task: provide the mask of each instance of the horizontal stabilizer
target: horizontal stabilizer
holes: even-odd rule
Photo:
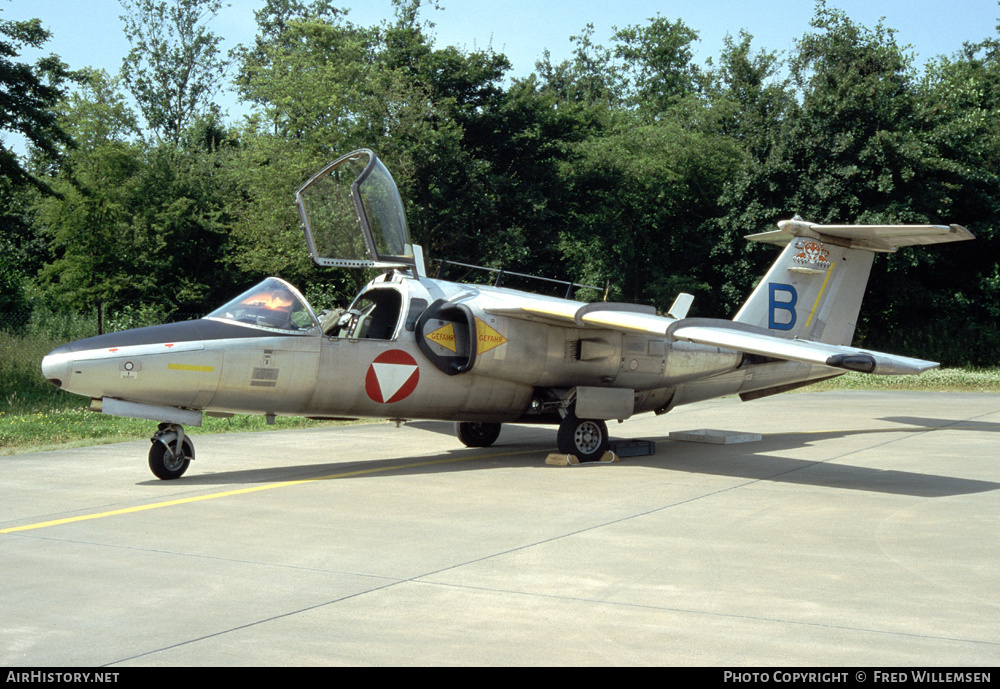
[[[805,237],[859,249],[866,249],[877,252],[893,252],[900,246],[925,245],[975,239],[972,233],[960,225],[821,225],[795,219],[778,222],[778,230],[749,235],[745,238],[752,241],[784,245],[796,237]]]
[[[672,339],[735,350],[757,355],[879,375],[909,375],[922,373],[939,365],[939,363],[850,347],[805,340],[780,338],[769,334],[767,330],[752,325],[722,320],[693,318],[677,321],[668,328],[667,336]]]

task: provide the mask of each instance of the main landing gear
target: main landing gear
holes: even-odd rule
[[[456,431],[459,439],[466,447],[489,447],[496,441],[500,433],[501,427],[501,423],[481,422],[461,422],[456,424]]]
[[[579,419],[572,412],[568,412],[559,425],[557,436],[557,445],[560,454],[575,455],[581,463],[599,461],[607,451],[609,446],[609,438],[606,424],[603,420]],[[477,422],[461,422],[456,424],[456,431],[459,439],[466,447],[490,447],[497,439],[501,429],[501,423]]]
[[[152,444],[148,456],[149,466],[153,474],[163,480],[171,480],[179,478],[185,473],[194,457],[194,449],[192,441],[186,436],[182,427],[178,424],[160,423],[157,431],[150,439]]]
[[[588,462],[599,461],[607,451],[609,446],[608,431],[605,421],[590,419],[579,419],[570,410],[562,420],[559,426],[557,437],[557,444],[560,454],[575,455],[582,462]]]

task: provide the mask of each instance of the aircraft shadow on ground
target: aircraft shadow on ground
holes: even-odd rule
[[[724,445],[671,441],[667,435],[644,438],[656,442],[656,455],[622,458],[621,463],[571,466],[545,465],[545,456],[554,450],[554,430],[549,427],[537,427],[539,434],[519,426],[520,439],[511,437],[508,430],[491,448],[455,448],[434,454],[328,463],[322,462],[323,450],[317,449],[316,462],[247,470],[200,473],[196,461],[191,472],[179,481],[187,485],[252,484],[301,480],[329,480],[362,479],[377,476],[437,473],[517,467],[565,471],[612,470],[619,466],[643,466],[690,473],[760,481],[927,497],[944,497],[1000,490],[1000,483],[885,468],[862,467],[849,464],[852,454],[871,451],[873,446],[854,447],[813,459],[780,456],[783,453],[857,436],[890,433],[925,433],[929,429],[980,432],[999,432],[1000,424],[913,417],[887,417],[883,420],[909,425],[899,428],[767,434],[758,442]],[[406,424],[419,430],[453,434],[453,424],[442,422],[419,422]],[[890,466],[893,460],[886,457],[886,465]],[[142,483],[161,484],[157,480]]]
[[[925,430],[944,430],[989,432],[1000,433],[1000,423],[970,420],[962,420],[940,419],[924,417],[903,416],[883,417],[879,420],[920,427]]]

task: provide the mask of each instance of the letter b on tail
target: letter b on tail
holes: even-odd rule
[[[782,330],[790,330],[794,328],[797,319],[795,310],[795,306],[798,300],[798,294],[792,285],[777,283],[769,283],[768,328]]]

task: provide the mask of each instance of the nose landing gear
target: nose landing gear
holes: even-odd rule
[[[179,478],[185,473],[194,457],[194,450],[193,443],[185,434],[182,426],[176,424],[160,423],[157,431],[150,439],[152,444],[148,457],[149,466],[153,474],[163,480],[171,480]]]

